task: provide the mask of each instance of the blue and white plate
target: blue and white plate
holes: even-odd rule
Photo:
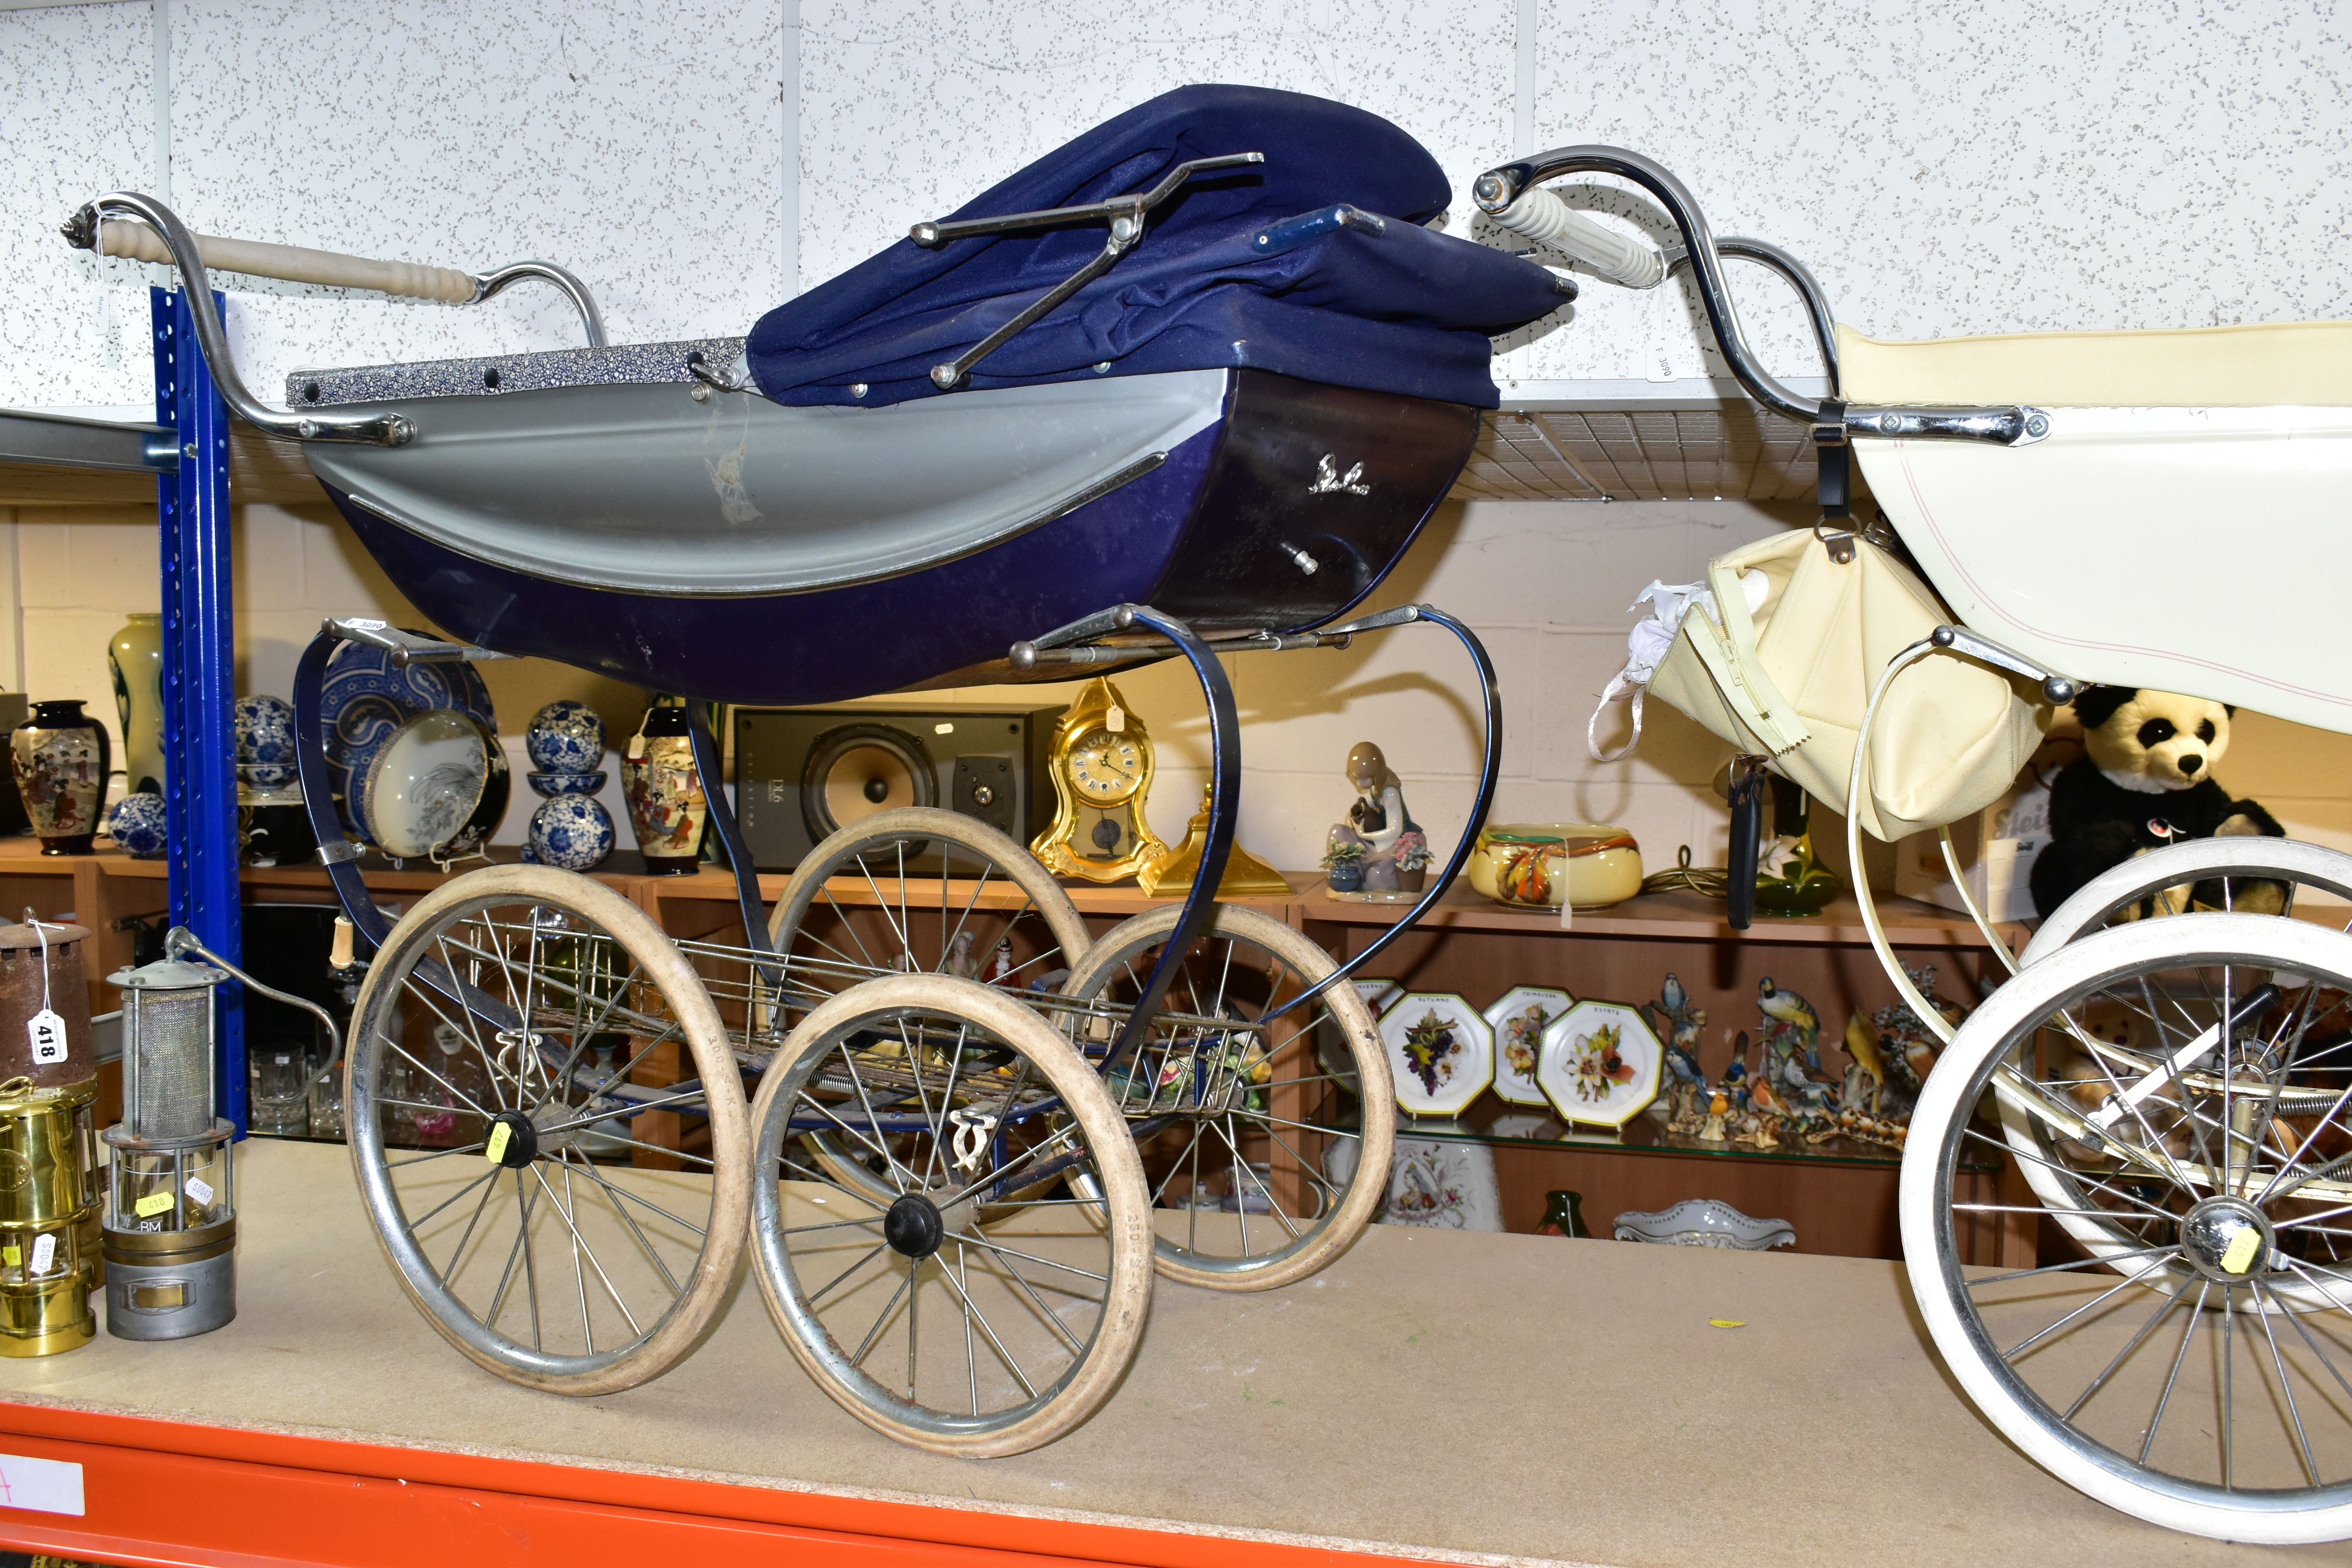
[[[593,795],[603,793],[609,776],[606,772],[581,773],[567,773],[531,771],[526,776],[531,789],[541,796]]]
[[[615,847],[617,832],[606,808],[592,796],[568,795],[548,799],[535,810],[529,826],[527,858],[535,863],[583,873],[603,863]]]
[[[390,733],[413,717],[437,709],[454,709],[474,720],[487,734],[497,734],[496,715],[486,686],[472,665],[461,662],[415,662],[403,668],[394,668],[388,651],[349,641],[335,650],[323,680],[321,712],[329,777],[347,827],[370,844],[375,842],[350,801],[355,763],[363,751],[372,754]]]
[[[557,700],[543,706],[532,718],[526,730],[526,749],[536,768],[547,773],[585,773],[598,767],[606,752],[603,720],[592,707],[574,700]]]

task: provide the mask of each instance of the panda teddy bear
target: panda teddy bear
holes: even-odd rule
[[[2213,768],[2228,749],[2234,708],[2207,700],[2142,689],[2096,686],[2084,689],[2074,703],[2084,730],[2084,754],[2062,768],[2051,788],[2050,842],[2036,858],[2029,879],[2037,912],[2046,918],[2085,883],[2132,857],[2179,839],[2236,835],[2284,837],[2284,828],[2255,801],[2233,799],[2213,776]],[[2231,889],[2230,908],[2273,914],[2284,910],[2285,889],[2276,882],[2240,882]],[[2219,881],[2197,885],[2188,903],[2221,907]],[[2180,907],[2177,893],[2165,907]]]

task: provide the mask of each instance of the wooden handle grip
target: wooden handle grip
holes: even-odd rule
[[[354,962],[354,927],[347,918],[338,914],[333,923],[330,963],[331,967],[338,971],[349,969]]]
[[[316,249],[201,235],[196,237],[200,258],[205,267],[289,281],[365,289],[395,296],[467,304],[475,299],[478,289],[472,276],[455,269],[418,264],[365,258]],[[173,259],[160,235],[142,221],[110,217],[100,225],[99,253],[166,265]]]

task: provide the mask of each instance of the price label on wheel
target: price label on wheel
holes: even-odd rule
[[[501,1163],[510,1139],[511,1128],[508,1122],[499,1122],[491,1127],[484,1152],[486,1160],[493,1163]]]

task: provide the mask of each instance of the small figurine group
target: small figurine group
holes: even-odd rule
[[[1748,1034],[1737,1034],[1731,1060],[1718,1081],[1710,1086],[1698,1061],[1698,1045],[1706,1014],[1693,1004],[1676,975],[1669,973],[1659,1003],[1644,1003],[1641,1010],[1665,1043],[1671,1086],[1653,1113],[1664,1116],[1672,1131],[1709,1142],[1751,1142],[1759,1149],[1778,1148],[1787,1137],[1815,1145],[1840,1135],[1901,1149],[1921,1083],[1937,1058],[1939,1042],[1907,1005],[1899,1001],[1850,1020],[1843,1041],[1852,1061],[1840,1079],[1831,1079],[1821,1068],[1819,1014],[1804,997],[1763,977],[1759,987],[1760,1050],[1751,1071]],[[1934,995],[1934,966],[1906,970],[1914,983],[1955,1024],[1965,1015],[1958,1005]]]
[[[1346,762],[1346,776],[1358,795],[1349,808],[1346,821],[1334,825],[1328,833],[1324,864],[1334,891],[1390,893],[1419,891],[1431,858],[1424,834],[1407,811],[1399,781],[1377,743],[1364,741],[1352,748]]]

